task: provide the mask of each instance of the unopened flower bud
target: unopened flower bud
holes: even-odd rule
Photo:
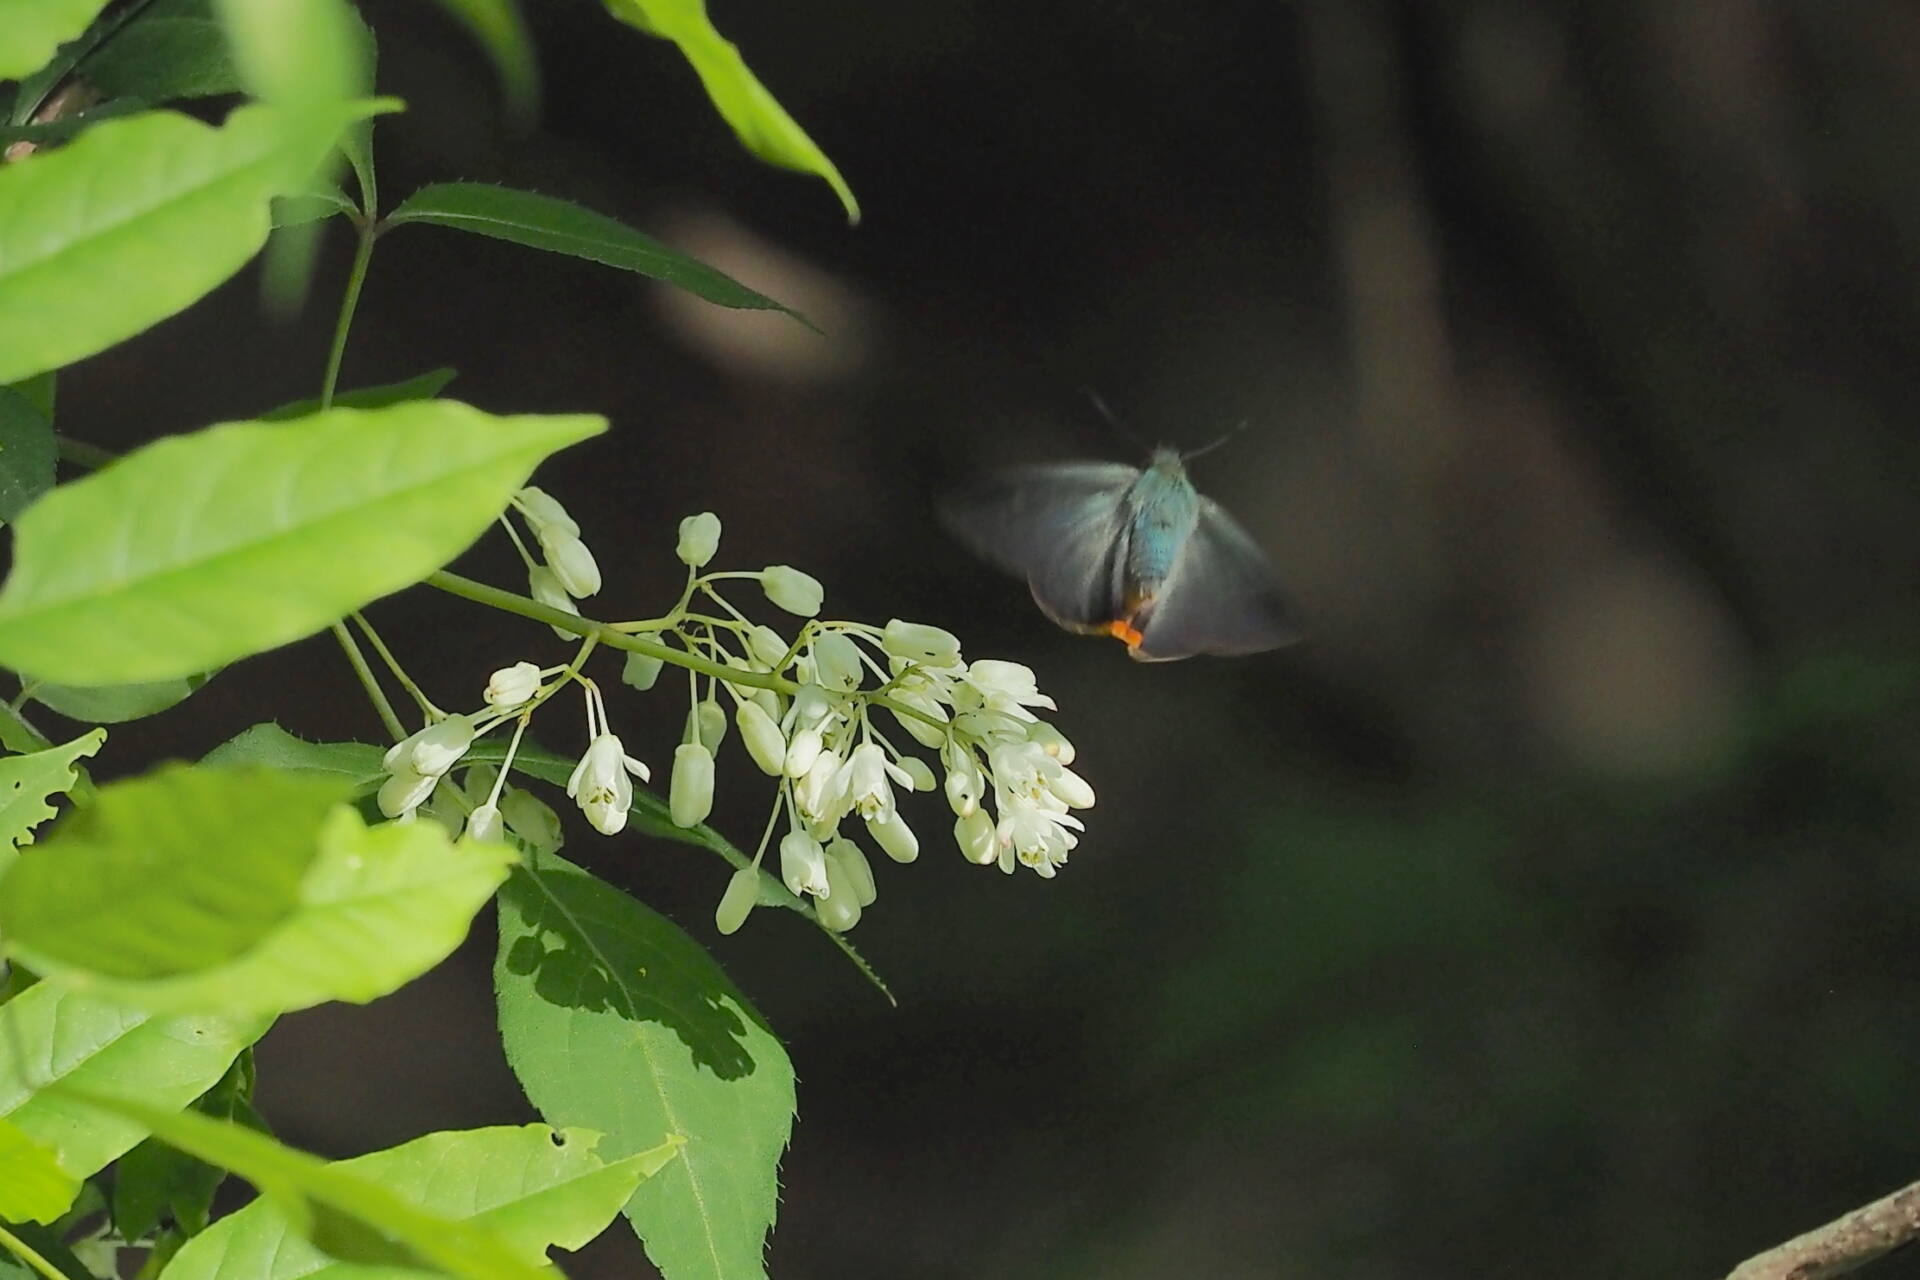
[[[871,868],[864,853],[856,843],[844,837],[837,837],[826,846],[825,851],[829,866],[830,880],[836,867],[841,872],[860,906],[864,907],[872,904],[877,896],[877,889]]]
[[[676,748],[670,784],[669,805],[671,819],[677,827],[691,827],[703,821],[712,810],[714,781],[714,758],[706,747],[698,743],[685,743]]]
[[[540,668],[531,662],[521,661],[509,667],[498,669],[491,674],[483,696],[485,702],[490,706],[498,708],[510,708],[519,706],[530,700],[539,690],[541,678]]]
[[[721,934],[730,935],[740,928],[758,901],[759,887],[759,872],[755,867],[738,869],[731,878],[715,912],[715,925]]]
[[[830,892],[817,897],[814,905],[820,924],[835,932],[845,932],[857,924],[862,912],[856,885],[852,883],[842,863],[836,860],[828,860],[825,865]]]
[[[693,704],[690,708],[683,734],[684,741],[701,743],[710,752],[717,751],[725,737],[727,721],[724,711],[711,698]]]
[[[845,692],[858,688],[862,682],[863,670],[860,652],[856,644],[845,635],[835,632],[829,632],[819,636],[813,643],[813,655],[817,677],[820,684],[829,690]]]
[[[953,835],[963,855],[970,862],[981,865],[992,864],[999,857],[995,823],[985,811],[977,808],[956,820]]]
[[[536,538],[544,542],[548,537],[556,534],[578,537],[581,529],[559,502],[540,488],[529,485],[518,490],[514,496],[514,503],[535,533]]]
[[[539,602],[559,611],[578,616],[580,611],[552,569],[545,565],[536,565],[529,570],[530,594]],[[551,629],[562,639],[576,638],[576,632],[554,625]]]
[[[819,613],[823,600],[823,587],[815,578],[788,565],[773,565],[765,569],[761,576],[762,588],[769,601],[780,608],[801,617],[814,617]]]
[[[778,776],[782,771],[788,748],[788,744],[773,720],[759,703],[750,700],[741,702],[736,711],[735,720],[745,747],[756,765],[768,776]]]
[[[503,821],[500,809],[492,803],[484,803],[473,810],[468,816],[464,831],[466,837],[477,841],[496,842],[502,839],[504,831]]]
[[[547,563],[568,594],[573,597],[582,598],[594,595],[602,585],[601,572],[589,548],[577,536],[558,534],[540,539]]]
[[[895,812],[887,820],[869,819],[866,824],[868,832],[879,846],[896,862],[908,864],[917,858],[919,851],[917,838],[902,816]]]
[[[722,528],[719,518],[710,511],[684,518],[680,523],[676,554],[683,562],[696,569],[705,566],[716,553]]]
[[[621,676],[622,683],[641,691],[646,691],[654,687],[664,666],[663,659],[631,651],[626,654]]]
[[[755,625],[748,634],[747,643],[752,656],[768,670],[777,670],[790,650],[789,642],[771,628],[764,625]]]
[[[1064,766],[1070,766],[1074,761],[1076,754],[1073,744],[1052,725],[1046,722],[1036,720],[1028,726],[1028,740],[1039,744],[1044,752]]]
[[[900,766],[907,774],[915,791],[932,791],[936,785],[936,780],[932,770],[925,762],[916,757],[902,756],[898,762]]]
[[[956,665],[960,657],[960,643],[953,634],[935,626],[893,619],[886,624],[881,645],[889,654],[927,666],[944,667]]]
[[[806,776],[821,753],[822,735],[816,727],[800,728],[787,744],[783,765],[786,776],[796,779]]]

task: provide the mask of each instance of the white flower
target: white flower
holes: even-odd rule
[[[748,648],[754,659],[769,671],[777,669],[788,655],[790,648],[789,642],[771,628],[764,625],[755,625],[747,635]]]
[[[715,913],[716,927],[720,933],[730,935],[741,927],[758,900],[759,886],[759,871],[754,866],[737,870],[731,878]]]
[[[886,624],[881,645],[890,654],[909,661],[935,667],[946,667],[959,663],[960,645],[958,638],[951,633],[935,626],[892,619]]]
[[[568,533],[542,537],[540,544],[548,564],[567,593],[576,598],[589,597],[598,592],[602,584],[601,572],[590,550],[579,537]]]
[[[389,818],[398,818],[410,815],[426,799],[440,779],[440,775],[420,773],[409,760],[403,760],[391,768],[391,776],[382,784],[377,795],[377,804],[382,813]]]
[[[535,565],[529,571],[530,594],[539,602],[557,610],[578,616],[578,608],[552,569],[545,565]],[[563,639],[575,638],[576,633],[558,625],[551,627],[556,635]]]
[[[789,890],[798,896],[811,893],[818,898],[828,897],[831,892],[824,852],[820,843],[804,831],[790,830],[782,839],[780,846],[782,877]]]
[[[699,743],[685,743],[676,748],[669,793],[670,818],[677,827],[691,827],[703,821],[712,810],[714,782],[714,763],[712,754]]]
[[[944,786],[945,795],[954,813],[960,817],[968,817],[976,811],[985,786],[985,777],[971,751],[951,743],[942,753],[942,761],[947,771]]]
[[[646,781],[650,775],[645,764],[625,754],[619,736],[604,730],[594,738],[573,771],[566,789],[567,795],[576,799],[590,823],[603,834],[612,835],[621,831],[627,823],[633,795],[629,774]]]
[[[1052,725],[1044,721],[1037,720],[1028,726],[1028,737],[1063,766],[1072,766],[1076,757],[1076,751],[1072,743]]]
[[[703,512],[686,518],[680,522],[676,554],[683,562],[696,569],[702,567],[710,561],[717,550],[722,528],[719,518],[713,512]]]
[[[787,777],[797,779],[803,777],[810,771],[820,755],[823,744],[822,730],[814,726],[797,729],[786,745],[782,768]]]
[[[467,752],[474,738],[474,717],[465,714],[448,716],[416,732],[387,750],[382,763],[392,772],[404,765],[422,774],[434,777],[442,776]]]
[[[812,764],[803,777],[796,781],[794,792],[796,806],[811,825],[835,826],[848,810],[850,803],[842,778],[843,761],[836,750],[826,749],[818,752]]]
[[[997,795],[1003,804],[1010,798],[1045,808],[1086,808],[1094,805],[1095,797],[1090,784],[1050,755],[1036,742],[1000,743],[990,748],[988,755]]]
[[[551,535],[560,534],[577,537],[581,528],[570,516],[559,502],[540,488],[529,485],[518,490],[513,497],[514,506],[520,510],[537,538],[543,542]]]
[[[845,791],[851,809],[868,821],[887,821],[893,817],[895,805],[889,782],[890,777],[911,789],[912,779],[906,772],[887,758],[885,751],[877,744],[869,742],[857,747],[835,777],[834,787]]]
[[[996,835],[1000,850],[999,865],[1003,872],[1012,873],[1016,861],[1031,868],[1044,878],[1052,878],[1078,840],[1072,833],[1083,825],[1070,814],[1054,811],[1029,804],[1014,804],[1003,808]]]
[[[749,700],[739,704],[735,716],[735,721],[746,749],[756,765],[768,776],[780,776],[788,751],[788,745],[778,726],[760,703]]]
[[[1037,706],[1056,709],[1054,700],[1038,691],[1034,672],[1023,664],[993,659],[979,659],[969,664],[963,683],[984,709],[1014,718],[1024,723],[1036,719],[1026,707]]]
[[[468,815],[464,831],[465,837],[478,841],[496,842],[502,839],[504,827],[500,809],[492,801],[478,806]]]
[[[805,573],[786,565],[772,565],[761,573],[762,588],[770,602],[782,609],[801,617],[814,617],[819,613],[823,600],[823,588],[817,580]]]
[[[505,709],[517,707],[529,701],[539,690],[542,670],[532,662],[522,661],[492,672],[483,697],[488,706]]]

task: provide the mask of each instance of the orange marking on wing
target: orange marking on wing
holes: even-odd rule
[[[1138,647],[1144,639],[1143,633],[1133,626],[1130,619],[1120,619],[1107,623],[1106,633],[1123,641],[1130,650]]]

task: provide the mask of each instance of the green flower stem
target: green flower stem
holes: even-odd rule
[[[55,437],[58,455],[61,459],[89,471],[97,470],[114,461],[117,455],[98,446],[62,434]]]
[[[363,613],[356,611],[349,616],[359,627],[389,670],[424,713],[431,717],[440,717],[446,714],[429,699],[418,685],[407,673]]]
[[[0,1225],[0,1245],[31,1268],[46,1280],[67,1280],[63,1273],[16,1236]]]
[[[388,732],[396,742],[408,737],[408,732],[398,717],[351,633],[342,622],[335,622],[331,629],[367,693]]]
[[[319,408],[324,411],[332,406],[348,336],[368,270],[377,231],[371,219],[362,217],[359,226],[356,248],[330,349],[320,395]]]
[[[787,696],[795,696],[803,686],[776,674],[730,667],[694,653],[624,632],[610,625],[550,607],[527,597],[443,570],[429,575],[424,584],[477,603],[494,607],[586,637],[592,637],[610,647],[651,657],[734,685],[769,689]],[[867,695],[865,701],[943,729],[946,723],[916,708],[880,696]]]

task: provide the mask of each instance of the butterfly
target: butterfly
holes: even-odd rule
[[[1036,603],[1051,620],[1070,631],[1118,637],[1137,661],[1165,661],[1201,654],[1238,655],[1273,649],[1299,638],[1297,616],[1264,553],[1219,505],[1195,491],[1178,450],[1159,448],[1146,468],[1099,462],[1042,464],[1004,470],[954,494],[941,507],[948,528],[981,556],[1026,579]]]

